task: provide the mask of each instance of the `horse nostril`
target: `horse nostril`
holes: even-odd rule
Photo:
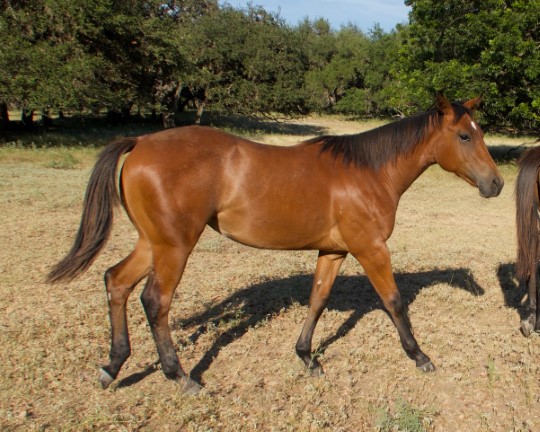
[[[504,185],[504,181],[502,177],[495,177],[493,180],[492,184],[494,188],[497,192],[497,196],[500,193]]]

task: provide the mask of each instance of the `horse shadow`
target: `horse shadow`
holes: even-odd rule
[[[244,288],[200,314],[173,321],[172,328],[194,328],[188,339],[190,343],[194,343],[212,326],[229,328],[222,332],[191,371],[191,377],[200,382],[204,373],[210,366],[222,349],[241,337],[251,328],[261,324],[296,304],[308,306],[313,275],[301,274],[281,279],[270,279]],[[373,310],[384,309],[382,302],[365,276],[342,276],[337,278],[327,306],[328,311],[353,312],[341,325],[335,334],[323,340],[315,351],[321,355],[335,342],[348,334],[361,318]],[[457,269],[438,269],[424,272],[406,273],[396,273],[395,278],[400,290],[403,300],[407,305],[413,302],[421,290],[435,284],[443,283],[468,292],[475,296],[484,295],[484,289],[476,282],[469,269],[459,268]]]
[[[178,345],[193,343],[212,328],[227,329],[220,332],[213,343],[191,371],[190,377],[202,383],[202,377],[222,349],[242,337],[250,329],[266,322],[294,305],[308,306],[313,274],[299,274],[281,279],[268,279],[240,290],[202,313],[188,317],[175,319],[171,323],[171,329],[192,329],[191,335],[185,340],[177,340]],[[314,351],[321,355],[335,342],[347,335],[363,316],[374,310],[382,310],[386,312],[380,299],[365,276],[341,276],[336,279],[326,310],[353,312],[341,325],[335,333],[322,341]],[[453,288],[466,291],[475,296],[482,296],[485,291],[475,280],[470,270],[465,268],[452,268],[410,273],[395,273],[394,276],[405,304],[410,305],[422,290],[436,284],[446,284]],[[119,382],[118,387],[131,386],[157,371],[159,361],[151,364],[143,371],[130,375]]]
[[[521,320],[527,319],[528,314],[524,305],[524,301],[528,294],[526,285],[518,283],[515,274],[515,263],[504,263],[499,265],[497,272],[497,276],[501,290],[504,296],[505,306],[515,309],[519,314]]]
[[[194,328],[193,333],[188,338],[189,342],[194,343],[213,326],[234,323],[228,330],[221,333],[192,370],[190,376],[200,382],[203,375],[223,348],[243,336],[250,328],[261,324],[295,304],[307,306],[313,276],[309,274],[300,274],[281,279],[269,279],[242,289],[204,312],[184,319],[175,319],[172,324],[173,328]],[[384,310],[382,303],[365,276],[342,276],[337,278],[327,306],[327,310],[336,310],[341,312],[354,311],[351,315],[343,322],[335,334],[322,341],[316,352],[322,355],[332,344],[348,334],[363,316],[374,310],[380,309]],[[405,304],[411,304],[422,290],[436,284],[442,283],[454,288],[465,290],[475,296],[484,295],[484,289],[477,283],[469,270],[464,268],[455,269],[436,269],[423,272],[394,274]],[[515,278],[515,263],[501,263],[497,269],[497,278],[504,297],[505,306],[515,309],[523,321],[527,314],[523,302],[527,295],[527,287]],[[146,367],[143,371],[130,375],[119,382],[118,387],[131,386],[157,371],[159,360]],[[178,341],[180,345],[187,341]]]

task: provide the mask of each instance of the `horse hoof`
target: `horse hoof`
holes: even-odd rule
[[[179,383],[181,387],[181,392],[186,395],[194,396],[198,395],[203,388],[201,385],[200,385],[195,381],[188,377],[183,377],[177,381],[179,382]]]
[[[99,381],[103,389],[107,389],[109,386],[114,380],[114,378],[109,374],[104,369],[100,368],[99,372]]]
[[[429,361],[425,364],[417,367],[420,371],[425,372],[433,372],[437,369],[431,361]]]
[[[320,365],[309,369],[310,375],[312,377],[319,377],[324,376],[324,371],[323,369]]]
[[[521,323],[520,329],[523,336],[528,337],[529,337],[534,330],[534,326],[528,321],[530,320],[523,320]]]

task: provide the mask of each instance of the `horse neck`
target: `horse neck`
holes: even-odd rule
[[[418,144],[410,154],[399,156],[396,161],[387,164],[381,168],[382,171],[390,190],[389,191],[398,201],[403,194],[412,184],[427,168],[435,163],[435,159],[433,149],[433,140],[428,136],[424,141]]]

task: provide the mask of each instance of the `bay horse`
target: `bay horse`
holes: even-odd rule
[[[504,182],[484,143],[482,130],[472,117],[480,102],[480,98],[452,104],[440,94],[434,106],[423,113],[402,119],[363,133],[345,136],[320,136],[286,148],[260,144],[207,127],[195,126],[176,128],[134,138],[124,138],[110,144],[99,156],[87,186],[80,227],[71,251],[50,271],[49,282],[70,280],[87,270],[108,239],[112,225],[114,208],[121,203],[139,234],[135,248],[127,257],[104,273],[112,332],[109,363],[100,369],[99,381],[104,389],[113,382],[131,352],[127,327],[126,304],[128,297],[138,282],[147,277],[141,298],[165,376],[181,383],[183,393],[197,393],[201,387],[185,373],[180,364],[170,334],[168,315],[174,291],[179,283],[189,255],[207,225],[228,238],[252,247],[281,250],[319,250],[306,319],[296,344],[296,351],[312,376],[322,375],[323,368],[311,351],[312,337],[342,263],[349,253],[359,262],[382,301],[399,334],[403,349],[421,371],[434,371],[435,367],[419,346],[412,333],[406,309],[394,280],[387,241],[393,231],[398,203],[402,195],[422,172],[435,163],[477,187],[482,197],[495,197],[501,192]],[[117,180],[118,160],[127,153],[126,157]]]
[[[540,332],[540,312],[538,305],[540,298],[540,293],[538,285],[538,263],[540,250],[539,245],[539,213],[540,209],[539,202],[540,178],[540,148],[532,148],[523,153],[519,161],[519,173],[515,188],[517,241],[518,245],[516,265],[516,276],[520,283],[528,287],[528,294],[525,306],[525,316],[521,322],[521,330],[524,336],[529,336],[533,331]]]

